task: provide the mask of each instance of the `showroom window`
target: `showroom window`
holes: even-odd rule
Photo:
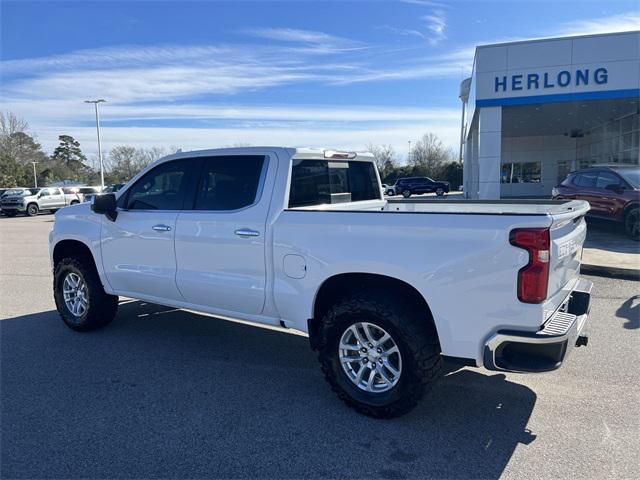
[[[512,162],[510,163],[506,163],[502,165],[501,178],[501,183],[506,183],[510,184],[515,183],[540,183],[541,179],[541,162],[528,162],[520,163]]]

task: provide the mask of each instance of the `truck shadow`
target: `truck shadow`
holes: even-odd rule
[[[509,381],[503,375],[465,369],[444,374],[416,410],[399,419],[385,421],[375,420],[356,414],[341,403],[325,384],[306,338],[214,319],[140,302],[122,303],[117,319],[106,329],[88,334],[74,333],[63,325],[54,310],[0,321],[2,402],[1,409],[1,470],[5,478],[151,477],[164,478],[222,477],[227,478],[499,478],[518,444],[528,444],[536,438],[526,427],[537,397],[529,388]]]

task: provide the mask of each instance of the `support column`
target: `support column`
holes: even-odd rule
[[[478,199],[500,199],[500,193],[501,145],[502,129],[502,106],[495,107],[481,108],[479,114],[479,119],[478,174]]]

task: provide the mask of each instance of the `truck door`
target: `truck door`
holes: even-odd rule
[[[38,195],[38,205],[40,210],[48,210],[58,208],[60,208],[65,205],[59,205],[57,193],[57,188],[45,188],[40,191]]]
[[[139,298],[183,301],[176,285],[175,232],[176,220],[190,189],[189,184],[195,166],[199,163],[191,159],[181,159],[162,163],[146,173],[118,198],[118,215],[114,222],[102,215],[101,249],[105,274],[112,288],[119,294]]]
[[[262,312],[265,300],[266,269],[265,264],[265,228],[272,189],[262,189],[265,184],[272,185],[277,163],[274,157],[252,154],[248,155],[214,156],[204,158],[193,204],[190,209],[185,208],[178,216],[176,230],[177,285],[187,302],[221,312],[235,312],[245,314],[258,314]]]
[[[65,206],[66,206],[65,197],[65,196],[61,188],[52,188],[50,189],[52,196],[52,203],[53,207],[51,208],[61,208]]]

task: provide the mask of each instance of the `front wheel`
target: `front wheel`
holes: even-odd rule
[[[409,190],[404,190],[402,193],[403,197],[405,198],[409,198],[411,195],[411,191]]]
[[[626,214],[625,219],[625,231],[633,240],[640,241],[640,208],[633,208]]]
[[[98,274],[91,260],[83,258],[66,257],[57,263],[54,274],[54,296],[58,312],[67,326],[75,331],[88,331],[100,328],[110,323],[116,315],[118,307],[118,297],[105,292],[100,281]]]
[[[27,206],[26,213],[29,216],[35,216],[39,213],[39,209],[37,204],[33,203],[32,203]]]
[[[438,187],[435,192],[437,196],[443,196],[444,194],[445,193],[443,188],[439,187]]]
[[[377,418],[392,418],[405,414],[414,408],[422,397],[428,385],[433,382],[441,366],[440,349],[436,331],[430,319],[393,298],[383,295],[357,294],[344,299],[330,309],[321,320],[318,354],[323,372],[332,389],[348,405],[360,413]]]

